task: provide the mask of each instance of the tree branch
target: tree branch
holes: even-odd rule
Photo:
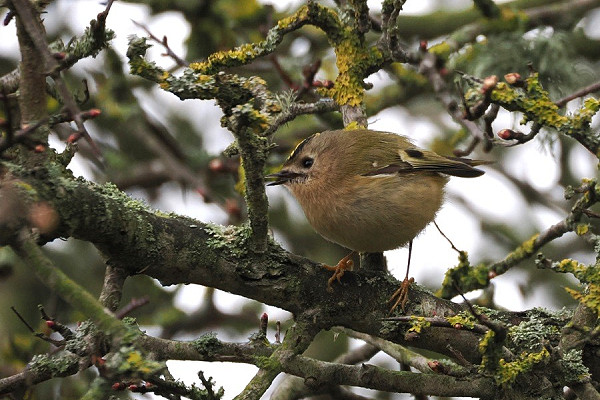
[[[282,361],[283,371],[302,377],[308,385],[317,387],[323,384],[335,384],[357,386],[384,391],[410,393],[417,395],[456,396],[462,396],[483,398],[495,396],[496,388],[492,380],[488,378],[460,379],[442,375],[415,373],[403,371],[392,371],[369,364],[363,364],[359,366],[353,366],[315,360],[302,356],[294,356]]]

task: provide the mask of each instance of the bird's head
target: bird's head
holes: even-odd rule
[[[325,182],[334,178],[338,157],[336,157],[336,149],[331,140],[331,135],[316,133],[301,142],[295,149],[284,163],[281,170],[278,172],[267,176],[272,182],[268,183],[269,186],[278,185],[284,185],[294,192],[313,185],[321,185]]]

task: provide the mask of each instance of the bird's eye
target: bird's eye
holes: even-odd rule
[[[314,159],[309,157],[306,157],[302,159],[301,163],[302,167],[307,169],[311,167],[312,167],[313,163],[314,163]]]

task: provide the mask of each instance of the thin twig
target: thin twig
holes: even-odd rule
[[[148,296],[144,296],[140,298],[134,298],[124,307],[115,313],[115,316],[120,320],[133,311],[149,303],[151,298]]]
[[[32,326],[26,321],[16,309],[14,306],[11,306],[11,309],[13,312],[21,321],[28,329],[30,332],[35,334],[36,333]]]
[[[160,44],[165,48],[166,52],[163,56],[168,56],[176,62],[178,66],[183,67],[188,67],[189,63],[185,60],[180,57],[172,50],[168,44],[167,36],[163,36],[163,39],[161,40],[152,33],[147,26],[134,20],[131,20],[134,24],[145,31],[151,39]]]
[[[56,347],[60,347],[64,345],[64,341],[60,340],[53,339],[41,333],[36,332],[31,326],[20,314],[13,305],[12,307],[11,305],[11,309],[15,314],[28,329],[34,336],[40,339],[50,343],[56,346]]]
[[[58,92],[62,99],[68,112],[71,116],[77,127],[77,134],[83,136],[90,145],[97,157],[102,161],[102,156],[100,150],[90,136],[83,124],[83,120],[81,117],[81,112],[72,94],[61,76],[60,69],[60,65],[51,52],[48,46],[44,32],[40,25],[36,23],[35,12],[32,3],[26,0],[10,0],[18,14],[22,24],[38,52],[44,58],[46,73],[54,79]],[[109,2],[105,11],[107,13],[112,1]]]
[[[565,106],[568,102],[572,100],[586,95],[595,92],[600,91],[600,81],[579,90],[570,95],[567,96],[559,100],[555,101],[556,105],[561,108]]]
[[[444,233],[438,225],[436,221],[434,220],[433,222],[438,231],[448,242],[451,245],[452,249],[459,253],[461,252],[453,243]]]

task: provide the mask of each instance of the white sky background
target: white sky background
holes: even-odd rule
[[[453,178],[448,185],[448,194],[462,194],[478,212],[509,224],[524,220],[535,220],[539,229],[545,229],[563,217],[544,210],[532,213],[521,208],[522,200],[515,197],[510,184],[492,171],[476,179]],[[145,36],[145,32],[133,24],[132,20],[143,23],[158,37],[166,35],[174,52],[185,58],[183,42],[191,30],[177,13],[167,13],[151,18],[146,7],[117,2],[113,6],[106,24],[118,34],[112,45],[125,58],[128,35]],[[211,134],[204,142],[208,150],[217,154],[231,142],[231,135],[218,124],[221,112],[212,101],[180,101],[174,96],[156,88],[152,98],[140,95],[139,100],[147,111],[162,122],[169,111],[164,108],[166,104],[189,116],[193,116],[195,121],[211,128]],[[431,224],[415,241],[411,265],[411,274],[416,280],[439,286],[448,267],[456,265],[457,255]],[[199,381],[195,373],[200,369],[226,389],[226,399],[231,399],[240,392],[258,369],[252,365],[193,362],[168,362],[173,374],[187,383]],[[550,152],[542,150],[539,142],[533,141],[528,144],[510,149],[511,155],[515,161],[513,174],[542,190],[552,190],[558,171],[557,162]],[[468,251],[472,262],[476,263],[484,255],[473,252],[483,238],[477,220],[461,205],[447,202],[435,220],[458,248]],[[418,145],[425,146],[438,129],[426,120],[416,118],[399,108],[387,110],[369,119],[369,128],[409,135]],[[164,195],[154,207],[194,217],[204,221],[224,222],[227,218],[218,207],[204,204],[199,196],[192,193],[182,198],[179,186],[166,186],[161,189]],[[520,310],[543,305],[547,302],[543,293],[536,292],[525,300],[515,283],[521,278],[518,272],[510,272],[494,279],[497,305],[513,310]],[[68,21],[74,32],[81,32],[104,6],[95,0],[57,0],[46,18],[48,32],[53,30],[53,13],[73,15]],[[203,287],[189,285],[180,290],[177,305],[188,312],[194,310],[202,300]],[[0,28],[0,52],[17,56],[18,52],[15,37],[14,23]],[[407,253],[405,248],[386,253],[391,272],[400,280],[404,276]],[[595,159],[582,148],[574,162],[581,170],[580,176],[595,177]],[[216,299],[218,306],[225,311],[237,310],[245,300],[237,296],[217,291]],[[404,6],[404,14],[428,12],[432,2],[411,0]],[[148,58],[166,67],[173,65],[173,61],[161,56],[162,48],[156,44],[148,53]],[[271,200],[293,202],[290,195],[280,186],[267,190]],[[76,159],[70,167],[78,176],[91,177],[88,164]],[[512,126],[515,120],[507,113],[501,113],[495,124],[495,130]],[[268,313],[271,320],[288,318],[289,313],[270,307]],[[299,1],[274,1],[260,0],[281,10]],[[81,61],[76,67],[82,71],[95,68],[94,59]],[[366,80],[376,84],[386,79],[384,74],[376,74]],[[245,337],[227,337],[219,332],[219,339],[243,341]],[[380,1],[368,1],[372,8],[379,8]],[[143,192],[133,193],[133,197],[143,197]],[[462,0],[461,5],[469,6],[471,1]],[[500,258],[505,254],[494,254],[491,258]],[[410,398],[396,394],[395,399]],[[561,198],[563,193],[551,193]]]

